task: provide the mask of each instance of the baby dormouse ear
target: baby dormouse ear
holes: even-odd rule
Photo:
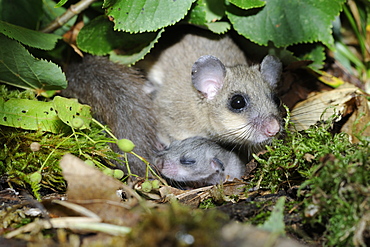
[[[223,64],[219,59],[210,55],[206,55],[201,57],[193,64],[192,69],[192,82],[195,88],[199,91],[208,99],[213,99],[215,95],[217,95],[218,91],[222,88],[226,72],[225,66]]]
[[[276,87],[281,75],[282,71],[282,64],[278,58],[274,56],[270,55],[267,55],[263,60],[261,64],[261,73],[265,81],[269,83],[272,87]]]
[[[220,173],[218,172],[223,172],[225,169],[225,167],[222,161],[215,157],[211,160],[211,166],[214,171]]]

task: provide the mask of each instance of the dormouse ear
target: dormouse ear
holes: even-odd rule
[[[222,161],[215,157],[211,160],[211,168],[216,172],[220,172],[225,170],[225,167]]]
[[[226,72],[225,66],[223,64],[219,59],[210,55],[206,55],[201,57],[196,61],[192,67],[192,82],[195,88],[199,91],[208,99],[213,99],[215,95],[217,95],[218,91],[222,88]]]
[[[268,82],[272,87],[276,87],[281,75],[282,71],[282,64],[278,58],[274,56],[270,55],[267,55],[263,60],[261,64],[261,73],[266,82]]]

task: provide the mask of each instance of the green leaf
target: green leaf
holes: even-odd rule
[[[120,63],[129,64],[133,63],[144,57],[150,50],[158,40],[162,32],[151,32],[135,34],[131,34],[126,32],[116,31],[113,30],[113,23],[109,21],[105,16],[101,16],[96,18],[82,28],[77,38],[77,43],[79,48],[84,51],[96,55],[105,55],[109,53],[118,60],[120,60]],[[116,49],[118,48],[124,52],[117,57],[112,50]]]
[[[162,30],[156,33],[152,33],[132,34],[127,34],[127,39],[124,39],[124,41],[129,42],[125,47],[129,47],[130,44],[135,44],[135,42],[139,42],[141,39],[141,45],[135,48],[131,49],[127,49],[127,51],[123,54],[118,55],[114,52],[110,52],[110,58],[111,60],[122,64],[130,65],[140,60],[154,47],[155,43],[157,43],[164,29],[162,29]],[[156,34],[156,35],[153,40],[152,38],[152,34]]]
[[[324,61],[326,57],[325,54],[325,47],[321,45],[316,45],[312,50],[300,58],[302,60],[311,60],[314,62],[311,64],[307,66],[311,68],[313,69],[316,70],[322,69],[323,65],[324,65]]]
[[[189,18],[188,22],[193,24],[200,25],[204,25],[207,23],[214,22],[221,19],[225,14],[225,5],[223,0],[198,0],[195,6],[191,11],[189,15]]]
[[[90,53],[94,55],[106,55],[112,50],[118,47],[121,41],[122,37],[122,32],[114,31],[113,28],[113,23],[108,20],[105,16],[99,16],[88,23],[81,29],[77,37],[77,44],[80,49],[86,52]]]
[[[116,30],[121,30],[132,33],[151,31],[155,31],[164,27],[174,24],[185,17],[192,4],[196,0],[155,0],[157,1],[149,0],[118,0],[106,2],[104,6],[109,8],[107,10],[107,15],[114,20]]]
[[[338,41],[338,42],[335,43],[335,47],[336,49],[334,54],[336,59],[339,58],[338,61],[342,64],[346,64],[346,61],[341,60],[344,58],[345,58],[352,63],[357,67],[363,70],[366,70],[366,68],[364,64],[353,52],[349,47]],[[351,67],[347,67],[348,70],[351,71]],[[342,56],[337,56],[339,54]]]
[[[83,125],[78,128],[80,129],[88,129],[90,125],[92,117],[91,116],[91,110],[90,106],[81,104],[75,99],[68,99],[63,97],[57,96],[55,96],[53,102],[54,108],[56,111],[58,116],[63,122],[69,126],[74,127],[72,123],[74,118],[79,118],[83,120]]]
[[[69,127],[62,122],[59,118],[56,113],[52,102],[43,102],[34,100],[20,99],[10,99],[6,101],[2,98],[0,98],[0,124],[2,125],[30,130],[39,130],[46,131],[54,133],[61,133],[66,131]]]
[[[55,6],[55,8],[58,8],[63,6],[68,0],[60,0]]]
[[[42,0],[0,0],[0,20],[1,20],[20,26],[31,29],[36,29],[39,24],[40,18],[42,15]]]
[[[259,228],[266,230],[279,235],[285,235],[284,213],[284,209],[285,197],[280,197],[277,201],[275,206],[271,213],[270,217],[265,221],[263,225],[259,225]]]
[[[226,14],[237,32],[256,43],[262,45],[267,45],[270,40],[278,47],[287,46],[298,43],[315,42],[321,42],[327,46],[333,47],[333,38],[331,34],[332,21],[339,13],[345,0],[307,0],[303,1],[289,0],[269,0],[263,8],[259,9],[242,10],[230,4],[227,9]]]
[[[25,89],[44,90],[57,90],[66,88],[67,84],[65,76],[57,65],[47,61],[36,59],[20,44],[16,41],[12,40],[1,34],[0,35],[0,47],[6,47],[6,49],[0,49],[0,82]]]
[[[213,32],[218,34],[222,34],[226,32],[230,29],[231,26],[230,23],[226,22],[213,22],[211,23],[206,23],[207,28]]]
[[[265,1],[257,0],[247,0],[249,1],[243,0],[230,0],[229,2],[233,4],[242,9],[248,10],[249,9],[255,8],[262,7],[265,5]]]
[[[0,32],[7,36],[20,42],[25,45],[36,48],[44,50],[52,50],[55,46],[58,39],[62,37],[54,34],[49,34],[43,33],[22,27],[18,26],[2,21],[0,21]]]

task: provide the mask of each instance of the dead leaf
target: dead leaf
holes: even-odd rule
[[[63,40],[67,43],[73,48],[76,53],[82,57],[84,56],[80,49],[78,48],[76,40],[77,40],[77,37],[80,31],[83,27],[84,26],[84,22],[81,20],[82,21],[78,21],[74,26],[72,26],[70,30],[66,32],[63,36]]]
[[[312,162],[315,158],[315,156],[309,153],[305,153],[304,155],[304,159],[309,162]]]
[[[213,186],[211,190],[209,191],[209,195],[212,199],[218,203],[231,202],[236,202],[236,200],[242,199],[246,199],[245,194],[247,183],[244,182],[240,180],[234,179],[234,181],[228,182],[225,183],[221,185],[217,185]]]
[[[198,188],[190,190],[182,190],[174,188],[169,186],[165,186],[161,187],[159,191],[162,197],[165,201],[169,201],[172,199],[176,199],[183,204],[193,207],[198,207],[200,203],[209,198],[211,198],[218,202],[232,201],[236,199],[233,198],[245,199],[245,189],[247,184],[241,180],[235,179],[232,181],[228,181],[220,185],[215,185],[203,187]]]
[[[133,211],[129,209],[138,204],[138,198],[140,198],[132,189],[112,177],[106,175],[97,169],[86,164],[81,160],[70,154],[66,154],[61,160],[60,165],[63,170],[63,175],[68,183],[68,188],[67,192],[68,200],[86,208],[98,215],[103,221],[118,224],[123,224],[127,226],[131,226],[137,221],[138,217]],[[122,200],[117,194],[118,189],[123,189],[128,199],[125,203]]]
[[[343,126],[341,130],[341,131],[346,133],[349,134],[351,142],[356,143],[359,141],[356,136],[356,135],[360,134],[362,136],[370,137],[370,116],[369,101],[364,97],[359,96],[354,98],[354,104],[356,108],[354,112]]]
[[[300,131],[306,129],[320,121],[325,120],[329,120],[334,114],[338,115],[335,121],[339,121],[345,116],[352,113],[356,108],[354,104],[356,97],[363,97],[363,95],[358,88],[352,85],[347,83],[333,90],[321,93],[316,93],[307,98],[307,100],[300,102],[292,109],[291,114],[291,120],[295,125],[296,130]]]
[[[204,200],[204,197],[203,192],[209,190],[212,186],[203,187],[195,189],[189,190],[182,190],[174,188],[170,186],[164,186],[160,188],[159,193],[160,191],[161,196],[165,201],[169,201],[173,199],[176,199],[183,204],[193,207],[198,207],[200,202]]]

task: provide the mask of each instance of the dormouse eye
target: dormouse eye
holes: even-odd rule
[[[180,159],[180,163],[183,165],[192,165],[196,163],[196,160],[192,158],[188,158],[184,156],[181,156]]]
[[[234,111],[235,112],[239,112],[243,110],[247,105],[247,101],[245,97],[244,96],[240,94],[237,94],[232,96],[229,102],[229,106],[230,110]]]

